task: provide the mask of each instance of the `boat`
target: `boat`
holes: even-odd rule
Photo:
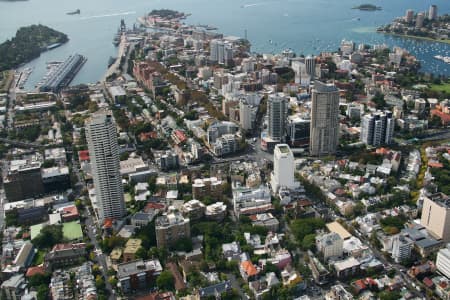
[[[116,47],[119,46],[120,42],[120,38],[121,38],[120,34],[116,34],[113,40],[114,47],[115,45]]]
[[[440,60],[448,64],[450,64],[450,58],[449,56],[445,56],[437,55],[433,57],[436,58],[434,59]]]
[[[54,49],[62,45],[61,43],[56,43],[52,44],[46,47],[48,48],[45,49],[50,50]]]
[[[115,57],[110,56],[108,62],[108,68],[115,63],[116,59]]]
[[[80,9],[77,9],[77,10],[65,13],[68,15],[76,15],[81,13]]]

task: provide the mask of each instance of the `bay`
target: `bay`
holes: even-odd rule
[[[437,54],[450,56],[450,45],[441,43],[402,38],[384,35],[374,32],[378,26],[388,23],[395,17],[404,15],[406,10],[410,8],[416,11],[426,11],[431,4],[438,5],[438,14],[450,13],[450,0],[374,0],[369,2],[380,7],[384,10],[370,12],[350,9],[363,2],[355,0],[170,0],[89,0],[67,1],[45,0],[31,0],[14,2],[0,2],[0,41],[12,37],[19,27],[38,23],[49,26],[67,34],[71,40],[66,44],[43,54],[37,59],[25,65],[34,69],[25,87],[32,88],[46,72],[46,62],[51,61],[63,60],[73,53],[78,53],[87,56],[88,60],[71,84],[96,82],[101,78],[106,69],[109,57],[117,55],[117,49],[112,44],[112,40],[122,18],[130,26],[135,23],[137,18],[153,9],[168,8],[193,14],[185,21],[189,24],[207,24],[217,26],[219,31],[227,35],[244,36],[246,31],[254,52],[276,53],[289,48],[300,54],[317,54],[321,51],[335,51],[343,38],[357,43],[378,44],[385,43],[390,46],[399,46],[408,50],[419,58],[422,64],[422,71],[437,74],[450,75],[450,66],[433,58]],[[82,10],[80,15],[67,15],[66,13],[78,9]]]

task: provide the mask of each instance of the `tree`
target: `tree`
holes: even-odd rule
[[[308,218],[304,219],[294,220],[291,224],[291,228],[292,232],[296,238],[299,243],[303,243],[304,239],[307,237],[305,241],[305,245],[308,245],[312,238],[312,236],[306,237],[309,235],[314,234],[317,229],[320,229],[325,227],[325,223],[323,220],[315,218]]]
[[[157,279],[156,283],[158,288],[162,290],[167,290],[171,291],[174,290],[174,285],[175,281],[173,276],[171,272],[166,270],[162,272],[161,273]]]
[[[96,288],[99,290],[103,290],[105,287],[105,282],[102,276],[101,275],[97,275],[95,281]]]
[[[141,247],[136,251],[135,255],[136,259],[144,259],[144,260],[148,258],[148,252],[145,248]]]
[[[384,291],[379,294],[379,299],[382,300],[396,300],[401,298],[401,296],[399,292],[397,291]]]
[[[32,242],[38,249],[47,249],[52,248],[55,244],[60,243],[63,241],[63,237],[62,226],[60,225],[46,225],[41,231],[38,236],[33,239]]]
[[[118,280],[113,276],[112,276],[108,278],[109,285],[110,283],[112,287],[116,287],[118,282]]]
[[[127,152],[123,152],[120,156],[120,161],[124,161],[128,159],[129,157],[129,153]]]
[[[40,300],[47,300],[49,296],[49,290],[48,285],[43,285],[45,284],[41,285],[37,288],[37,299]]]
[[[192,251],[193,247],[192,241],[191,238],[184,237],[179,239],[178,239],[172,248],[173,250],[177,251],[181,251],[188,252]]]
[[[382,109],[386,106],[386,102],[384,98],[384,95],[378,92],[374,95],[374,96],[371,101],[374,103],[375,103],[377,109]]]
[[[442,125],[442,121],[441,118],[437,115],[433,115],[430,121],[429,122],[429,126],[433,128],[440,127]]]
[[[40,274],[39,273],[29,277],[29,286],[37,288],[42,285],[47,285],[50,283],[51,275],[50,273]]]

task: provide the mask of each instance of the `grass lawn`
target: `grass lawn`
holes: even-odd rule
[[[39,250],[35,255],[33,259],[32,265],[34,265],[34,266],[42,264],[44,262],[44,258],[46,254],[46,252],[41,250]]]
[[[125,192],[124,197],[125,202],[130,202],[132,201],[132,197],[131,194],[127,193],[126,194]]]
[[[43,227],[44,227],[45,223],[41,223],[43,224],[39,224],[31,226],[30,225],[30,230],[31,240],[35,238],[39,234]]]
[[[435,84],[431,85],[431,90],[438,92],[441,92],[450,93],[450,83],[444,83],[439,85]]]
[[[63,224],[63,237],[68,240],[72,241],[73,240],[78,240],[83,238],[83,235],[81,225],[75,221],[74,222],[70,222],[66,223]]]

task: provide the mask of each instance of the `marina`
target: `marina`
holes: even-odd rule
[[[44,81],[38,89],[42,92],[59,92],[59,90],[69,85],[72,80],[82,67],[86,61],[85,57],[79,54],[70,55],[69,58],[60,64],[50,64],[50,69],[48,77],[44,79]]]
[[[15,76],[16,88],[20,89],[24,89],[24,87],[31,74],[33,71],[33,69],[28,67],[29,68],[25,68],[19,71],[16,71]]]

